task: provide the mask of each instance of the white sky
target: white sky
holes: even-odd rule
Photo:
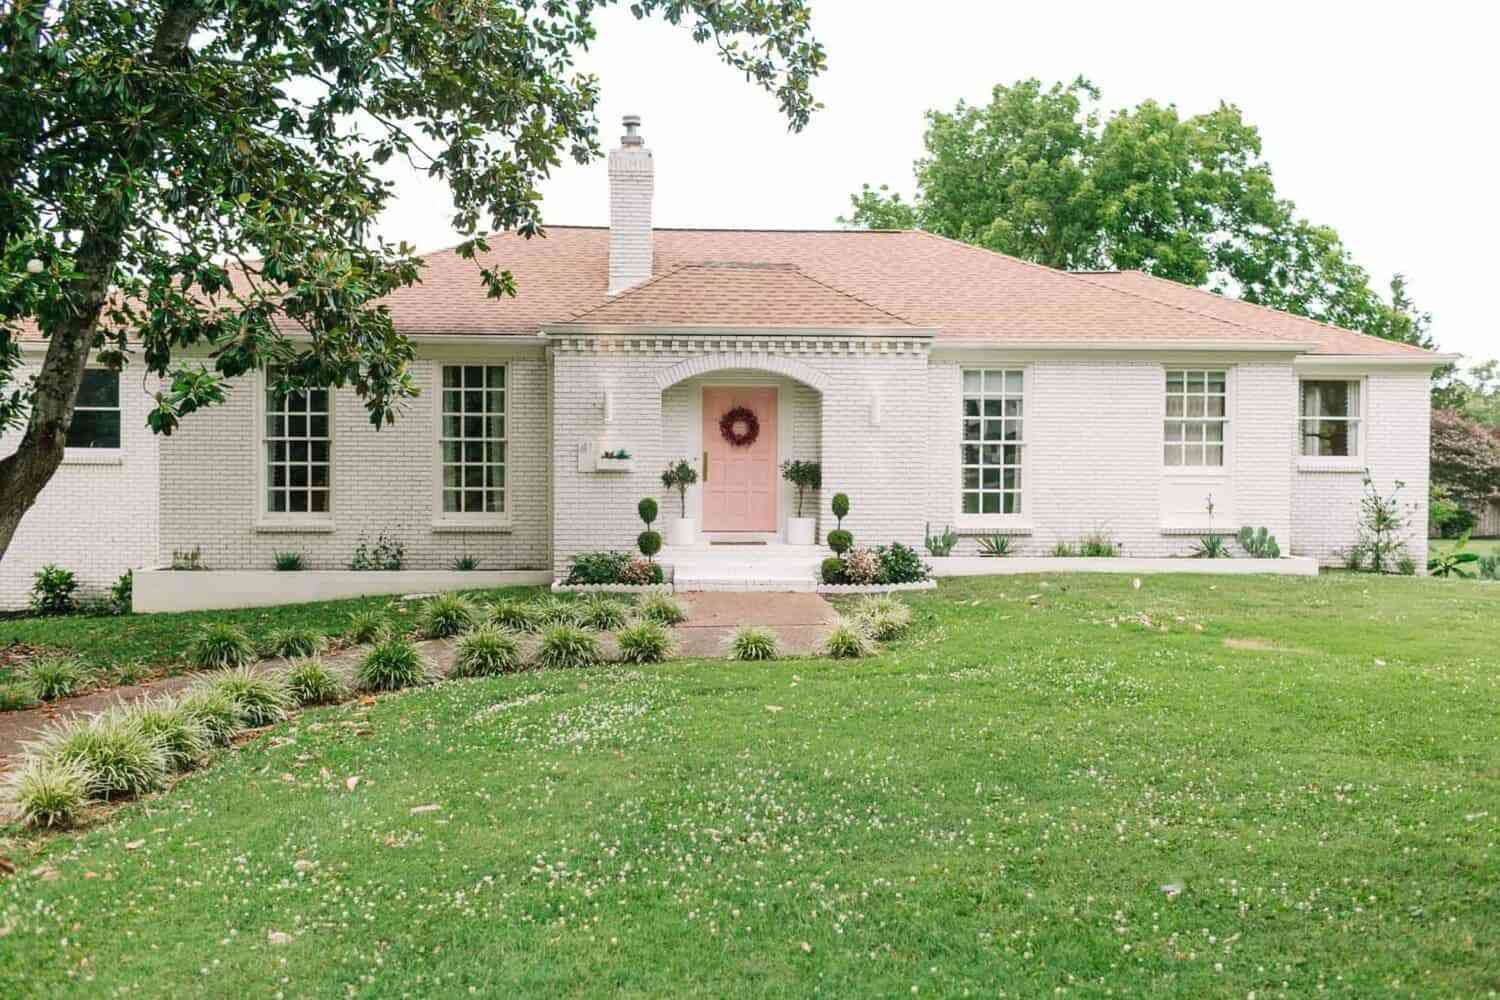
[[[656,225],[698,227],[827,228],[848,208],[848,196],[866,181],[912,193],[912,161],[921,154],[924,110],[986,100],[992,86],[1035,75],[1047,83],[1084,74],[1102,89],[1106,109],[1154,98],[1191,114],[1229,100],[1259,127],[1279,191],[1312,220],[1333,226],[1383,289],[1393,271],[1406,272],[1415,301],[1433,314],[1440,347],[1479,358],[1500,355],[1492,302],[1495,266],[1485,249],[1500,229],[1500,198],[1491,102],[1500,8],[1487,2],[1409,4],[1303,2],[1011,4],[986,0],[813,0],[815,31],[828,50],[829,71],[814,84],[825,106],[802,134],[789,134],[772,97],[744,81],[680,28],[635,20],[623,9],[602,15],[598,42],[579,62],[601,78],[603,146],[614,147],[622,113],[638,113],[656,160]],[[452,244],[451,209],[442,183],[405,173],[383,232],[425,250]],[[568,164],[544,186],[545,217],[551,224],[607,223],[606,167],[600,162],[581,168]]]

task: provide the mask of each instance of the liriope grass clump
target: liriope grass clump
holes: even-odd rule
[[[426,678],[426,667],[416,646],[404,636],[386,639],[373,647],[360,662],[356,671],[356,680],[359,687],[365,690],[396,690],[421,683]]]
[[[649,620],[642,620],[618,632],[617,637],[621,661],[640,664],[662,661],[671,657],[676,650],[670,631],[660,623]]]
[[[315,655],[322,647],[323,637],[310,627],[275,629],[267,635],[263,645],[263,650],[266,655],[290,659]]]
[[[7,779],[4,797],[16,807],[20,821],[25,825],[33,827],[60,828],[72,825],[89,800],[90,775],[86,766],[75,760],[57,760],[32,756]]]
[[[344,695],[344,686],[339,677],[315,655],[296,661],[286,674],[286,684],[293,700],[300,706],[331,704],[340,701]]]
[[[191,689],[178,700],[178,708],[189,718],[201,726],[211,744],[219,746],[227,746],[243,727],[239,707],[230,696],[206,682]]]
[[[168,757],[160,741],[144,732],[122,713],[110,712],[84,719],[76,718],[50,726],[36,742],[27,744],[26,749],[31,756],[50,762],[78,765],[87,772],[87,793],[90,798],[108,799],[119,796],[138,795],[160,788],[169,769]]]
[[[848,621],[841,621],[832,628],[824,643],[824,651],[827,656],[836,659],[849,659],[862,658],[873,654],[874,647],[862,624]]]
[[[145,698],[125,711],[124,720],[158,743],[166,757],[168,769],[176,771],[187,770],[197,765],[208,752],[213,741],[203,722],[187,710],[178,701],[168,698]]]
[[[32,661],[25,669],[24,678],[35,698],[45,702],[68,697],[77,692],[87,683],[88,674],[75,658],[57,656],[45,656]]]
[[[292,697],[284,681],[279,677],[247,667],[223,672],[210,680],[212,687],[230,700],[235,706],[241,726],[247,728],[258,728],[275,724],[286,719],[292,706]]]
[[[544,632],[535,657],[536,666],[546,669],[565,669],[589,666],[599,663],[603,658],[601,645],[596,637],[575,625],[567,624],[558,624],[550,627]]]
[[[579,607],[577,603],[554,595],[547,595],[534,602],[532,606],[543,627],[558,625],[578,625]]]
[[[224,669],[244,666],[254,661],[256,654],[254,645],[242,630],[231,624],[221,622],[204,625],[188,646],[187,657],[192,665],[201,669]]]
[[[421,636],[430,639],[448,638],[468,632],[476,625],[479,615],[475,606],[469,599],[457,594],[441,594],[426,601],[418,611],[417,623]]]
[[[888,641],[901,637],[910,629],[912,614],[910,607],[899,599],[889,595],[876,595],[861,600],[855,607],[851,617],[863,627],[870,637],[878,641]]]
[[[763,627],[746,625],[740,627],[731,634],[728,644],[730,659],[745,661],[762,661],[774,659],[778,653],[778,645],[775,633]]]
[[[629,615],[629,608],[621,601],[598,594],[593,594],[578,602],[576,624],[595,631],[614,631],[625,626]]]
[[[385,616],[377,610],[369,609],[351,613],[343,637],[352,644],[369,644],[379,641],[389,633],[390,626]]]
[[[665,626],[670,626],[682,623],[688,617],[681,604],[668,595],[660,592],[647,594],[637,606],[637,612],[640,618]]]
[[[455,678],[485,676],[515,672],[521,668],[522,658],[520,646],[515,635],[494,625],[485,625],[459,639],[456,648],[455,659],[448,676]]]
[[[503,599],[494,604],[489,613],[488,622],[496,626],[516,633],[534,633],[540,630],[544,623],[541,614],[535,605],[523,601]]]
[[[16,679],[0,684],[0,712],[22,710],[35,706],[39,701],[35,691],[25,679]]]

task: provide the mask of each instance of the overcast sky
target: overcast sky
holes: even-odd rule
[[[862,182],[887,183],[910,195],[913,160],[921,154],[924,110],[986,100],[992,85],[1035,76],[1048,83],[1084,74],[1102,89],[1106,109],[1154,98],[1192,114],[1229,100],[1259,127],[1279,191],[1312,220],[1333,226],[1382,287],[1394,271],[1405,272],[1417,303],[1432,314],[1440,347],[1479,358],[1500,355],[1493,301],[1496,263],[1488,254],[1500,229],[1500,194],[1491,102],[1500,8],[1490,3],[1287,3],[1015,4],[976,0],[812,0],[816,33],[828,50],[829,71],[814,84],[824,108],[801,134],[789,134],[772,97],[749,85],[681,30],[612,10],[601,16],[599,41],[579,62],[601,77],[603,146],[614,147],[623,113],[639,113],[657,164],[655,220],[664,227],[830,228]],[[404,174],[384,232],[427,250],[451,244],[450,206],[442,183]],[[607,176],[602,161],[583,168],[568,165],[544,187],[546,219],[553,224],[606,224]]]

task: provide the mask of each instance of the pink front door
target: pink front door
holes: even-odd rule
[[[704,387],[703,392],[703,436],[705,459],[703,490],[703,530],[708,531],[772,532],[776,530],[777,463],[777,392],[772,387]],[[721,419],[736,407],[743,407],[753,413],[758,422],[758,434],[752,443],[736,446],[726,439],[720,425]],[[742,424],[738,432],[742,437],[747,426]]]

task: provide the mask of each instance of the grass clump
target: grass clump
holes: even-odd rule
[[[25,678],[34,697],[43,701],[50,701],[70,696],[84,686],[88,679],[88,674],[76,660],[68,657],[48,656],[32,661],[25,670]]]
[[[590,666],[602,661],[602,648],[597,638],[579,627],[569,624],[556,624],[544,631],[536,656],[537,666],[547,669],[564,669]]]
[[[500,600],[492,606],[488,616],[488,623],[513,632],[522,633],[533,633],[539,631],[543,623],[535,605],[515,600]]]
[[[462,637],[457,644],[455,660],[448,676],[455,678],[485,676],[515,672],[520,669],[522,661],[520,646],[513,634],[493,625],[485,625]]]
[[[209,681],[213,688],[229,699],[235,707],[241,725],[246,728],[258,728],[275,724],[286,719],[292,706],[292,697],[284,680],[249,667],[243,667],[222,673]]]
[[[441,594],[426,601],[420,608],[417,618],[418,629],[423,637],[430,639],[448,638],[468,632],[478,623],[478,612],[472,602],[458,594]]]
[[[601,595],[594,594],[577,603],[577,624],[596,631],[614,631],[625,626],[629,613],[628,606],[618,600]]]
[[[32,686],[24,679],[16,679],[0,684],[0,711],[15,711],[30,708],[37,704],[39,700]]]
[[[256,655],[254,645],[242,630],[228,623],[217,622],[204,625],[188,647],[187,658],[191,664],[201,669],[225,669],[245,666],[252,662]]]
[[[314,655],[299,660],[293,664],[286,676],[286,685],[291,696],[297,705],[306,706],[336,703],[341,700],[345,693],[343,684],[336,674],[327,667],[320,658]]]
[[[178,708],[187,717],[201,726],[211,745],[226,746],[233,738],[243,727],[238,705],[229,695],[217,689],[210,683],[203,683],[191,689],[178,700]]]
[[[539,599],[532,605],[543,627],[557,625],[579,625],[579,609],[577,603],[554,595],[548,595]]]
[[[856,605],[852,616],[872,638],[878,641],[889,641],[904,635],[910,628],[912,617],[910,607],[902,601],[889,595],[879,595],[866,598]]]
[[[289,659],[312,656],[318,652],[322,645],[323,637],[312,628],[288,628],[274,630],[267,636],[263,648],[267,655]]]
[[[201,761],[212,745],[212,739],[206,726],[195,715],[184,709],[180,702],[169,698],[147,698],[133,706],[125,713],[125,720],[161,746],[169,769],[179,771],[190,769]]]
[[[416,646],[409,640],[403,637],[393,637],[380,642],[360,661],[356,673],[356,680],[359,687],[365,690],[396,690],[421,683],[426,677],[426,667]]]
[[[637,607],[637,613],[642,619],[666,626],[679,624],[686,620],[687,615],[681,604],[668,595],[660,593],[652,593],[645,596]]]
[[[643,620],[618,632],[617,639],[621,659],[626,662],[639,664],[657,662],[668,659],[675,651],[675,643],[666,627],[655,621]]]
[[[390,627],[384,615],[377,610],[369,609],[351,613],[344,634],[346,640],[355,644],[369,644],[379,641],[390,632]]]
[[[44,732],[40,740],[27,746],[28,753],[49,762],[79,765],[87,774],[86,789],[89,797],[105,799],[142,794],[160,788],[169,769],[168,756],[159,739],[148,735],[122,713],[102,713],[86,719],[75,719],[55,725]]]
[[[874,647],[869,637],[857,622],[841,621],[831,630],[824,643],[824,651],[827,656],[836,659],[854,659],[873,655]]]
[[[778,651],[777,637],[774,632],[760,626],[740,626],[731,636],[728,643],[728,648],[731,659],[745,661],[764,661],[776,658]]]
[[[89,795],[89,773],[86,767],[77,761],[65,761],[31,757],[6,783],[5,799],[15,805],[22,824],[35,828],[58,828],[70,826],[87,803]]]

